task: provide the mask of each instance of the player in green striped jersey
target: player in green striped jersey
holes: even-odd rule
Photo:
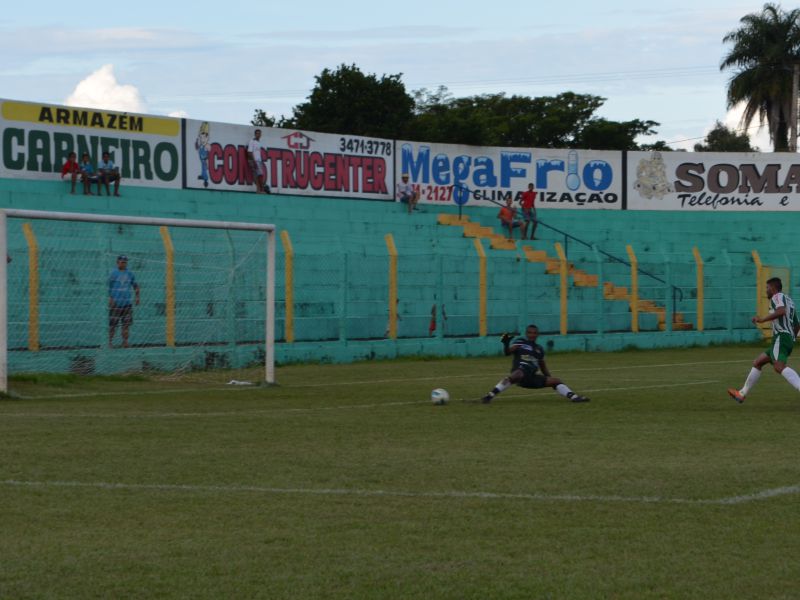
[[[763,317],[756,315],[751,319],[754,324],[768,322],[772,323],[773,336],[771,346],[754,360],[753,365],[744,385],[739,391],[732,387],[727,391],[733,399],[741,403],[759,379],[762,367],[768,363],[772,363],[773,367],[777,373],[781,374],[792,386],[800,391],[800,375],[785,364],[792,351],[794,342],[800,330],[800,322],[793,299],[782,293],[782,285],[781,278],[770,278],[766,283],[767,296],[770,300],[770,307],[769,314]]]

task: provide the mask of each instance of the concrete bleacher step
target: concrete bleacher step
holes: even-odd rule
[[[460,216],[456,214],[448,213],[440,213],[437,218],[437,223],[441,225],[447,225],[462,226],[470,222],[469,216],[464,215]]]

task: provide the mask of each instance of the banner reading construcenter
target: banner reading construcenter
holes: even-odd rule
[[[0,146],[0,176],[31,179],[53,179],[54,174],[58,173],[70,152],[76,152],[79,157],[87,151],[94,162],[105,152],[109,152],[128,185],[179,188],[182,184],[180,139],[181,123],[180,119],[4,100],[0,100],[0,128],[2,139]]]

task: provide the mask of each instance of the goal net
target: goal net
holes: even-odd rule
[[[274,306],[275,256],[274,225],[247,223],[130,217],[8,209],[0,212],[0,257],[4,252],[8,259],[0,264],[0,391],[8,392],[8,377],[23,373],[72,373],[86,375],[149,373],[160,377],[215,372],[224,376],[227,369],[255,368],[259,380],[274,383]]]

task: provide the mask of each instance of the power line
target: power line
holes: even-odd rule
[[[408,87],[414,89],[425,88],[429,86],[462,87],[477,87],[509,85],[546,85],[588,83],[599,83],[619,81],[658,79],[663,78],[681,78],[707,76],[712,73],[719,74],[719,69],[715,66],[689,66],[658,69],[647,69],[627,71],[613,71],[556,75],[544,75],[520,78],[481,79],[412,83]],[[261,90],[250,90],[243,91],[228,90],[224,92],[196,92],[192,94],[174,94],[167,96],[153,96],[153,99],[175,99],[200,97],[213,99],[236,98],[262,99],[291,98],[310,93],[310,90],[293,89]]]

